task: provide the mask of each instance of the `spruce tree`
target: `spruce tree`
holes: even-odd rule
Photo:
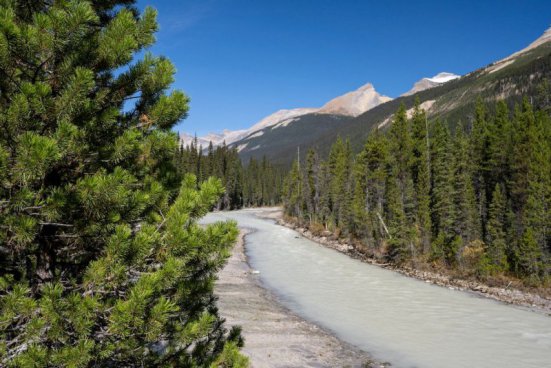
[[[309,221],[312,222],[316,219],[319,208],[319,159],[315,150],[314,149],[310,149],[307,154],[303,188],[304,192],[303,196],[305,200],[307,215],[309,217]]]
[[[412,223],[415,215],[414,194],[413,181],[411,173],[414,162],[413,147],[414,143],[412,138],[411,129],[411,123],[407,116],[405,107],[402,103],[394,117],[392,125],[389,132],[389,141],[391,154],[394,159],[392,165],[395,174],[398,180],[400,194],[404,209],[408,222]]]
[[[390,259],[398,263],[407,260],[411,255],[411,239],[409,238],[410,232],[400,190],[400,182],[397,176],[395,176],[395,172],[391,172],[387,177],[385,197],[385,220],[388,227],[388,233],[389,255]]]
[[[489,118],[487,110],[483,100],[479,97],[477,100],[475,110],[475,117],[472,123],[470,138],[470,148],[472,153],[473,171],[473,183],[476,197],[478,217],[480,218],[481,230],[484,231],[487,217],[487,207],[488,203],[487,198],[487,177],[485,169],[488,155],[488,122]]]
[[[527,227],[524,231],[520,240],[518,246],[515,256],[516,267],[517,271],[520,275],[537,284],[541,280],[540,278],[544,272],[544,263],[542,258],[543,256],[540,246],[535,238],[533,229],[531,227]]]
[[[532,228],[535,239],[542,251],[550,251],[551,241],[550,213],[551,211],[551,143],[547,138],[545,134],[545,124],[551,124],[551,120],[548,114],[535,114],[534,119],[534,125],[528,130],[529,140],[531,143],[531,155],[529,160],[527,173],[528,185],[526,189],[527,195],[526,205],[524,209],[523,218],[525,226]]]
[[[285,201],[284,203],[286,210],[287,214],[300,218],[302,218],[303,212],[302,182],[302,174],[300,170],[298,160],[295,160],[290,171],[286,177],[284,187],[284,197]]]
[[[473,183],[473,167],[471,159],[471,154],[468,137],[466,136],[463,125],[461,123],[456,129],[453,149],[454,173],[455,211],[456,215],[455,220],[455,232],[463,239],[464,245],[480,237],[481,231],[480,220],[477,211],[477,206],[475,193]]]
[[[331,191],[331,210],[336,226],[346,229],[350,222],[351,203],[353,194],[353,182],[351,177],[352,171],[352,163],[353,157],[349,141],[343,141],[339,136],[331,148],[328,161],[329,172],[331,179],[330,185]]]
[[[432,222],[434,235],[436,239],[433,243],[433,248],[434,256],[439,257],[443,257],[449,262],[455,259],[455,255],[451,247],[452,241],[456,234],[453,227],[455,220],[454,191],[454,181],[453,172],[454,166],[452,153],[451,138],[449,131],[445,125],[440,121],[435,121],[433,132],[431,139],[431,166],[432,172],[431,177],[432,183],[431,200]]]
[[[418,99],[417,99],[412,118],[413,159],[412,168],[412,175],[415,188],[416,220],[420,233],[420,244],[422,252],[427,253],[429,249],[431,238],[430,196],[430,144],[427,119],[425,111],[420,108]]]
[[[385,229],[384,217],[384,211],[386,187],[386,180],[391,168],[391,164],[388,141],[385,135],[376,130],[369,135],[363,150],[359,154],[357,159],[358,173],[362,174],[357,176],[361,178],[365,177],[365,209],[369,217],[368,223],[371,224],[371,235],[376,243],[376,245],[380,245],[380,242],[388,236]]]
[[[508,180],[510,174],[509,163],[511,155],[512,125],[509,118],[509,110],[505,101],[501,101],[496,104],[496,110],[495,117],[489,121],[487,129],[487,159],[484,166],[486,174],[487,193],[491,194],[494,189],[497,182],[509,181]]]
[[[506,220],[506,208],[505,197],[500,185],[496,184],[495,188],[492,195],[492,201],[489,210],[489,215],[486,234],[486,241],[487,245],[486,254],[487,260],[485,272],[496,273],[505,271],[508,269],[508,265],[506,251],[506,234],[505,230]]]
[[[2,255],[0,274],[0,366],[140,367],[147,366],[244,366],[247,362],[237,352],[237,342],[227,340],[223,323],[217,312],[212,289],[217,271],[222,267],[238,232],[234,224],[227,222],[200,228],[196,223],[216,202],[224,190],[219,180],[211,179],[197,187],[194,175],[179,176],[172,160],[178,148],[177,136],[169,130],[188,113],[188,99],[180,90],[169,91],[176,70],[169,60],[147,53],[157,29],[156,12],[148,7],[141,15],[130,1],[0,1],[0,183],[0,240]]]
[[[329,166],[326,160],[320,163],[319,180],[320,190],[319,209],[318,220],[322,222],[325,228],[328,229],[332,224],[331,201],[331,176]]]

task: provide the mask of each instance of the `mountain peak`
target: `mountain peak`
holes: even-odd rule
[[[340,96],[328,102],[318,111],[319,113],[343,115],[350,116],[357,116],[380,104],[384,103],[391,100],[392,98],[379,94],[371,83],[367,83],[358,89]]]
[[[436,75],[432,77],[428,78],[423,78],[415,83],[412,89],[402,95],[402,96],[406,96],[414,94],[421,91],[435,87],[447,82],[451,81],[451,80],[459,78],[460,76],[452,73],[446,72],[441,72]]]
[[[374,90],[374,87],[372,83],[368,83],[364,85],[359,88],[358,91]]]

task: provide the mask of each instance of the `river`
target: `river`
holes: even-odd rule
[[[236,220],[239,226],[254,231],[246,237],[245,247],[251,266],[258,271],[264,285],[277,294],[284,305],[303,317],[333,332],[337,337],[368,352],[378,359],[388,361],[397,367],[424,367],[428,368],[465,367],[539,367],[551,367],[551,317],[468,293],[428,284],[354,259],[304,238],[295,231],[276,224],[273,220],[258,217],[259,210],[210,213],[202,222],[206,223],[223,220]]]

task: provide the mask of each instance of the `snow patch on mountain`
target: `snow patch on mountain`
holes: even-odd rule
[[[253,138],[262,136],[264,133],[264,131],[258,131],[248,136],[248,138]]]
[[[430,81],[436,83],[440,83],[440,84],[448,82],[448,81],[456,79],[460,77],[461,76],[452,73],[442,72],[431,78],[426,78]]]
[[[402,95],[403,96],[408,96],[424,90],[430,89],[455,79],[460,78],[460,76],[452,73],[442,72],[430,78],[424,78],[416,82],[412,88],[412,89]]]

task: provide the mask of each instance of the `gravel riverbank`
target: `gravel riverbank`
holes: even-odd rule
[[[262,287],[258,274],[248,265],[243,243],[245,232],[241,233],[226,267],[219,274],[219,279],[216,285],[215,292],[219,299],[218,306],[221,314],[226,320],[227,326],[240,325],[245,341],[243,353],[250,357],[252,367],[258,368],[271,367],[363,367],[383,367],[387,365],[375,361],[366,353],[353,346],[341,341],[331,334],[312,323],[301,318],[280,304],[274,294]]]

